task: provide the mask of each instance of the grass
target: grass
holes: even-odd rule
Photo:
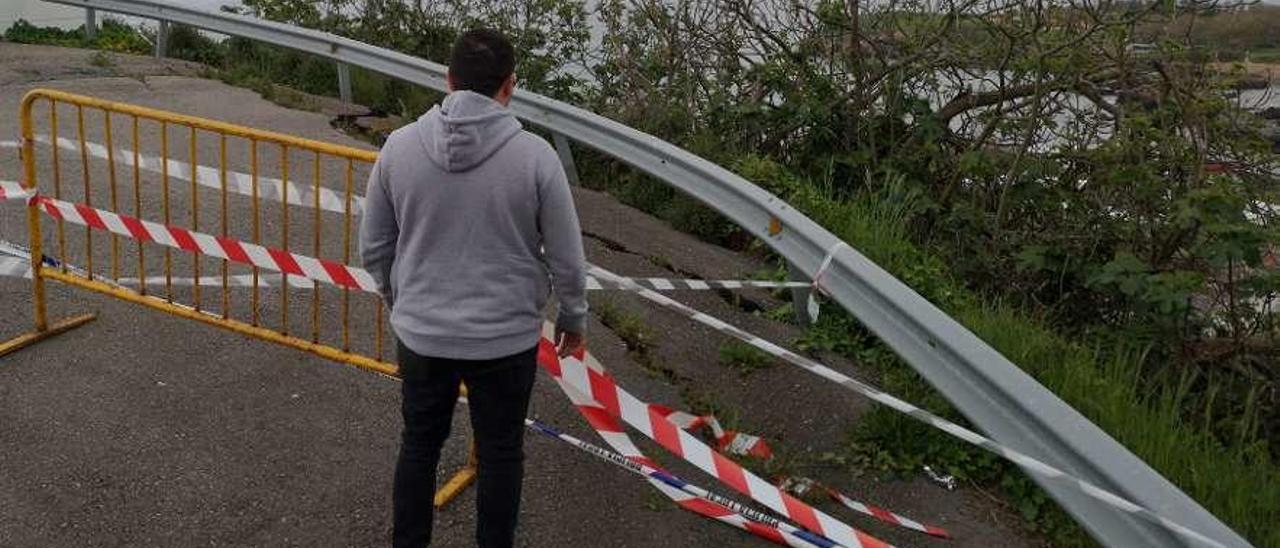
[[[101,68],[109,68],[114,67],[115,63],[111,56],[105,51],[99,50],[90,56],[89,63],[93,66]]]
[[[772,357],[752,346],[736,341],[731,341],[726,343],[719,348],[719,363],[724,366],[738,371],[740,375],[744,377],[754,372],[772,367],[777,363]]]
[[[796,180],[773,162],[748,158],[735,167],[750,179],[771,181],[789,202],[919,292],[1050,389],[1250,541],[1260,546],[1280,547],[1280,473],[1262,442],[1243,434],[1238,442],[1226,447],[1202,424],[1190,424],[1182,419],[1189,381],[1152,392],[1143,387],[1143,353],[1119,340],[1090,347],[1064,338],[1039,320],[1002,303],[974,295],[949,275],[945,262],[912,243],[907,222],[916,201],[891,183],[876,193],[849,200],[833,200],[819,186]],[[1018,470],[982,450],[967,445],[891,410],[878,408],[864,416],[859,427],[852,432],[841,460],[853,468],[915,474],[925,464],[940,466],[961,479],[1001,485],[1020,512],[1057,544],[1077,545],[1089,542],[1081,531]],[[831,306],[801,342],[803,346],[837,351],[879,368],[882,388],[934,412],[960,421],[958,413],[909,368],[839,308]]]
[[[654,339],[652,331],[639,315],[627,310],[611,300],[602,300],[591,307],[597,314],[601,322],[618,336],[626,346],[630,353],[648,356]]]

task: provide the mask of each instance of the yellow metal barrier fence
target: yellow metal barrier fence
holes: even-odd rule
[[[40,199],[29,202],[27,216],[32,267],[34,330],[0,344],[0,357],[92,320],[92,313],[48,324],[44,280],[49,279],[394,377],[398,368],[383,357],[389,329],[382,300],[372,293],[293,274],[265,272],[257,265],[217,257],[216,275],[210,276],[199,252],[173,254],[174,245],[161,246],[159,257],[142,237],[132,246],[122,245],[121,238],[150,216],[171,229],[205,238],[270,251],[273,257],[290,254],[344,266],[352,263],[357,200],[354,190],[357,178],[362,181],[378,156],[375,152],[144,107],[40,88],[27,93],[21,104],[23,187],[68,208],[131,225],[128,232],[98,222],[96,226],[109,232],[107,249],[96,248],[92,222],[79,229],[58,216],[56,207],[45,208],[56,219],[52,236],[42,233]],[[436,494],[437,507],[449,501],[475,477],[474,445],[469,464]],[[65,186],[62,148],[78,156],[81,185]],[[59,113],[73,110],[75,140],[62,138]],[[86,110],[100,118],[100,145],[86,135]],[[35,110],[41,103],[47,107],[47,133],[37,134]],[[244,280],[249,287],[249,300],[232,298],[232,280]],[[228,214],[234,205],[247,208],[251,214],[249,221]],[[201,286],[221,288],[212,308]],[[48,146],[48,164],[38,163],[36,143]],[[200,165],[201,150],[218,161],[216,169]],[[324,212],[342,214],[341,224],[323,221]],[[201,191],[217,191],[218,200],[200,200]],[[275,299],[263,299],[262,285],[279,293]],[[190,272],[189,283],[174,283],[178,272]],[[228,168],[238,162],[248,163],[248,174]],[[41,188],[42,175],[52,179],[51,193]],[[290,300],[292,290],[309,293],[309,298]],[[127,148],[117,143],[120,131],[129,136]],[[159,149],[159,158],[142,153],[143,148]],[[172,158],[172,149],[185,150],[185,158]],[[81,242],[79,258],[68,249]],[[162,269],[163,276],[147,277],[154,268]],[[44,254],[47,245],[56,249],[54,258]],[[185,180],[185,185],[171,185],[173,179]],[[190,223],[176,230],[176,222]],[[108,265],[103,275],[96,269]]]

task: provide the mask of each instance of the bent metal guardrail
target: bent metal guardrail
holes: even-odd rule
[[[821,274],[827,293],[886,343],[974,423],[996,441],[1124,497],[1228,546],[1248,546],[1245,540],[1117,442],[956,321],[839,239],[777,197],[731,172],[665,141],[576,107],[532,93],[519,91],[510,105],[519,117],[618,159],[690,195],[727,216],[773,248],[810,278],[828,261]],[[374,71],[432,89],[445,90],[445,66],[393,51],[322,32],[232,14],[200,10],[153,0],[45,0],[51,2],[183,24],[294,49]],[[1131,512],[1120,512],[1097,496],[1037,473],[1028,474],[1101,543],[1118,547],[1195,545],[1192,541]]]

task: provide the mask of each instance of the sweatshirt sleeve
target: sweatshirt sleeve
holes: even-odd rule
[[[586,299],[586,264],[579,222],[565,172],[556,155],[548,145],[547,152],[539,161],[538,182],[539,201],[538,222],[542,235],[544,260],[551,274],[553,287],[557,298],[558,310],[556,324],[558,330],[585,334],[588,305]]]
[[[382,296],[390,307],[394,301],[394,293],[390,283],[391,271],[395,258],[399,228],[386,186],[384,175],[380,160],[374,164],[370,174],[365,195],[359,235],[359,251],[364,267],[374,279]]]

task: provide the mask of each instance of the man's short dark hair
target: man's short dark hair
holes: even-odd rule
[[[507,78],[513,74],[515,61],[513,46],[505,36],[496,30],[482,28],[469,31],[460,36],[453,47],[449,63],[449,70],[452,75],[454,90],[468,90],[490,97],[495,96]]]

